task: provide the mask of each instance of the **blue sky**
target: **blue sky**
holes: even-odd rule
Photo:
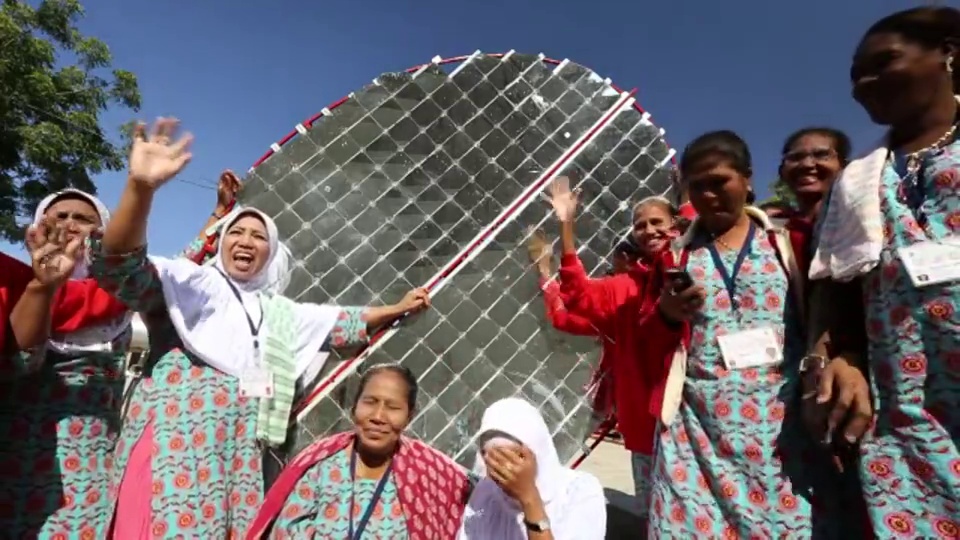
[[[802,2],[680,0],[656,2],[597,0],[563,0],[409,1],[324,2],[303,0],[184,1],[87,0],[82,30],[105,41],[113,51],[115,65],[138,74],[143,100],[142,119],[175,114],[196,137],[194,160],[182,176],[189,182],[213,186],[220,171],[228,167],[242,173],[278,139],[328,104],[371,81],[382,72],[395,71],[442,56],[511,50],[573,60],[627,88],[638,87],[638,101],[666,131],[668,142],[678,149],[703,131],[724,128],[736,130],[749,141],[755,160],[755,184],[762,197],[775,174],[782,142],[791,130],[813,124],[826,124],[846,130],[859,149],[881,134],[850,97],[848,69],[854,47],[868,25],[882,16],[918,3],[892,0],[813,0]],[[152,253],[171,255],[194,236],[215,203],[215,191],[177,180],[159,192],[148,232]],[[124,183],[123,173],[99,176],[100,197],[112,208]],[[134,116],[128,111],[112,110],[103,116],[103,124],[111,129]]]

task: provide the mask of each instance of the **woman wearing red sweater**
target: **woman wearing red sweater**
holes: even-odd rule
[[[565,306],[570,301],[569,296],[562,291],[559,282],[553,278],[552,253],[551,247],[541,232],[537,231],[531,237],[528,249],[539,275],[541,289],[543,293],[547,318],[555,329],[568,334],[597,338],[602,349],[599,364],[593,373],[587,387],[593,399],[593,410],[604,419],[601,428],[616,425],[614,387],[612,365],[616,347],[616,343],[608,337],[611,333],[607,329],[598,327],[603,321],[569,309]],[[638,263],[638,248],[632,240],[620,240],[614,247],[612,254],[612,269],[609,275],[617,275],[627,272]],[[586,279],[585,271],[582,278]]]
[[[639,355],[638,342],[635,335],[651,263],[676,235],[674,227],[676,212],[668,200],[657,197],[645,199],[634,207],[632,238],[640,253],[637,263],[623,273],[599,279],[589,279],[577,255],[574,228],[578,203],[577,193],[570,190],[568,178],[559,177],[551,187],[551,201],[556,215],[561,224],[561,240],[563,253],[560,272],[562,293],[569,311],[587,318],[599,329],[603,330],[602,338],[608,348],[605,354],[613,381],[613,398],[619,429],[626,448],[631,451],[636,496],[641,518],[645,518],[649,505],[649,480],[655,419],[649,412],[649,382],[656,379],[655,375],[645,373],[644,365],[636,361]]]

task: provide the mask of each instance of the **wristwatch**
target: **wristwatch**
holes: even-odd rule
[[[525,519],[524,518],[524,523],[528,530],[532,532],[542,533],[550,530],[550,524],[548,519],[545,518],[541,520],[536,522],[531,522]]]

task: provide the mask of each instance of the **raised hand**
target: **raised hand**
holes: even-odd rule
[[[160,187],[182,170],[191,159],[190,147],[193,137],[189,134],[183,135],[173,142],[173,137],[178,133],[179,121],[171,118],[159,118],[152,127],[148,136],[145,124],[139,123],[135,128],[129,162],[129,179],[146,188],[154,190]]]
[[[85,236],[76,236],[68,241],[66,228],[58,227],[45,219],[27,228],[26,244],[31,257],[31,262],[35,279],[43,285],[55,290],[70,278],[82,253],[83,244],[85,240]]]
[[[557,217],[562,222],[570,222],[575,220],[579,202],[578,198],[579,190],[571,190],[569,178],[565,176],[558,176],[551,184],[548,189],[549,193],[548,200],[552,206]]]
[[[217,190],[217,203],[215,213],[219,215],[225,214],[233,205],[242,186],[241,182],[234,172],[229,169],[221,173],[218,183]]]

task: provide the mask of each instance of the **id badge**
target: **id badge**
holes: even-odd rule
[[[951,237],[937,241],[927,241],[898,249],[898,254],[912,282],[916,288],[956,281],[960,280],[960,237]]]
[[[241,397],[250,398],[272,398],[274,394],[273,374],[266,370],[260,368],[246,369],[240,376],[239,393]]]
[[[779,364],[782,360],[782,351],[774,329],[766,327],[743,331],[718,337],[718,342],[723,360],[727,370],[734,370],[760,367]]]

